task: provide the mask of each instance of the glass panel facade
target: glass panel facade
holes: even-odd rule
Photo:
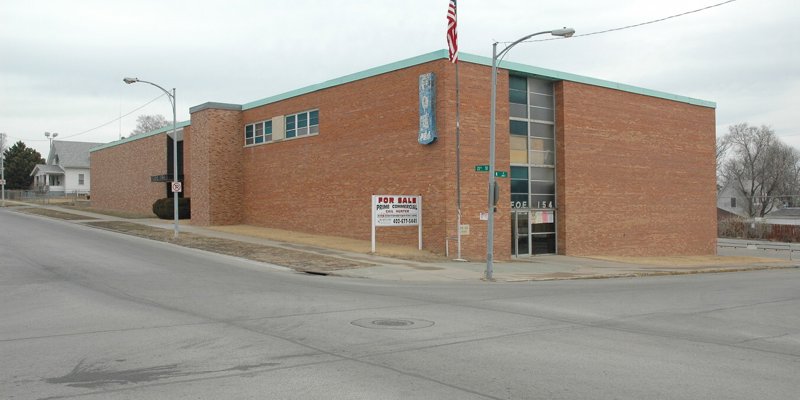
[[[527,105],[523,104],[519,104],[511,103],[509,107],[510,107],[509,111],[511,117],[520,118],[527,118]]]
[[[535,107],[531,106],[530,109],[530,119],[532,120],[552,122],[554,121],[554,114],[552,109],[546,108]]]
[[[512,247],[517,254],[532,254],[555,253],[556,247],[555,192],[555,134],[554,123],[555,119],[553,89],[552,82],[525,77],[511,76],[509,80],[510,119],[509,123],[511,160],[510,189],[511,197],[513,238]]]
[[[527,138],[523,136],[516,136],[512,135],[510,138],[511,156],[510,162],[514,164],[528,164],[528,159]]]
[[[532,123],[530,127],[530,136],[534,137],[553,138],[554,136],[554,126],[550,124]]]
[[[514,135],[528,136],[528,122],[515,120],[509,120],[510,134]]]
[[[547,108],[552,109],[553,105],[553,96],[540,95],[536,94],[531,94],[530,99],[532,106],[543,108]]]

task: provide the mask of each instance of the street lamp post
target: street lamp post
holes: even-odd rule
[[[56,132],[53,133],[45,131],[44,136],[48,138],[49,142],[48,157],[53,153],[53,147],[52,143],[59,134]],[[49,193],[49,184],[50,186],[49,180],[50,176],[45,171],[44,178],[44,182],[38,181],[41,186],[42,193],[47,193],[43,190],[46,188]],[[53,185],[58,186],[54,180]]]
[[[173,145],[173,186],[179,182],[178,175],[178,151],[177,153],[178,142],[176,130],[176,90],[174,87],[171,93],[162,87],[154,83],[136,78],[131,78],[127,77],[122,80],[127,84],[131,84],[139,82],[146,83],[156,87],[164,92],[168,97],[172,105],[173,119],[172,133]],[[173,208],[174,216],[174,237],[177,238],[179,234],[179,218],[178,195],[178,191],[173,190],[173,196],[174,204]]]
[[[52,151],[52,142],[58,135],[58,133],[54,133],[46,132],[43,134],[49,139],[49,143],[51,147],[50,151],[51,149]]]
[[[2,207],[6,207],[5,194],[5,189],[4,166],[4,162],[5,140],[5,133],[0,133],[0,193],[2,196]]]
[[[490,149],[489,166],[488,189],[488,215],[487,238],[487,263],[485,273],[485,280],[493,280],[493,257],[494,235],[494,212],[496,191],[495,184],[495,142],[496,134],[495,130],[496,122],[496,100],[497,78],[497,69],[498,59],[501,59],[512,47],[537,35],[550,34],[554,36],[570,37],[574,34],[575,30],[571,28],[564,28],[539,32],[528,35],[517,40],[504,48],[498,54],[497,49],[498,42],[493,42],[493,49],[491,77],[491,101],[490,124]]]

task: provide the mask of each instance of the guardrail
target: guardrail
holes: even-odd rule
[[[793,254],[796,252],[800,252],[800,244],[757,241],[738,239],[718,239],[717,244],[717,248],[732,248],[756,250],[777,251],[785,251],[789,253],[789,259],[793,261]]]

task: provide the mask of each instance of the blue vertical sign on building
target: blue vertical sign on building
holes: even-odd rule
[[[419,76],[419,127],[418,142],[421,144],[431,144],[437,139],[436,130],[435,107],[435,77],[434,73],[428,73]]]

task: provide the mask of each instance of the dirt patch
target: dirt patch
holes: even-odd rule
[[[248,243],[226,239],[207,237],[189,233],[180,233],[178,239],[174,238],[174,230],[157,228],[125,221],[99,221],[86,223],[86,225],[97,227],[149,239],[172,243],[186,247],[204,250],[216,253],[229,255],[283,266],[304,272],[323,272],[347,269],[362,268],[374,266],[373,264],[341,258],[321,255],[271,246]]]
[[[789,263],[788,261],[769,258],[725,256],[684,256],[662,257],[620,257],[592,256],[586,258],[630,264],[661,266],[673,268],[688,268],[741,265],[764,263],[776,264]]]
[[[231,225],[227,226],[207,227],[217,231],[262,238],[277,241],[296,244],[302,244],[325,248],[340,250],[356,253],[371,254],[371,245],[370,241],[339,237],[319,235],[246,225]],[[446,257],[426,251],[420,251],[415,247],[376,243],[376,255],[414,261],[427,262],[434,262],[447,261]]]
[[[19,212],[44,216],[54,218],[66,220],[93,220],[97,218],[95,218],[82,215],[74,214],[61,211],[43,208],[26,208],[17,210]]]

